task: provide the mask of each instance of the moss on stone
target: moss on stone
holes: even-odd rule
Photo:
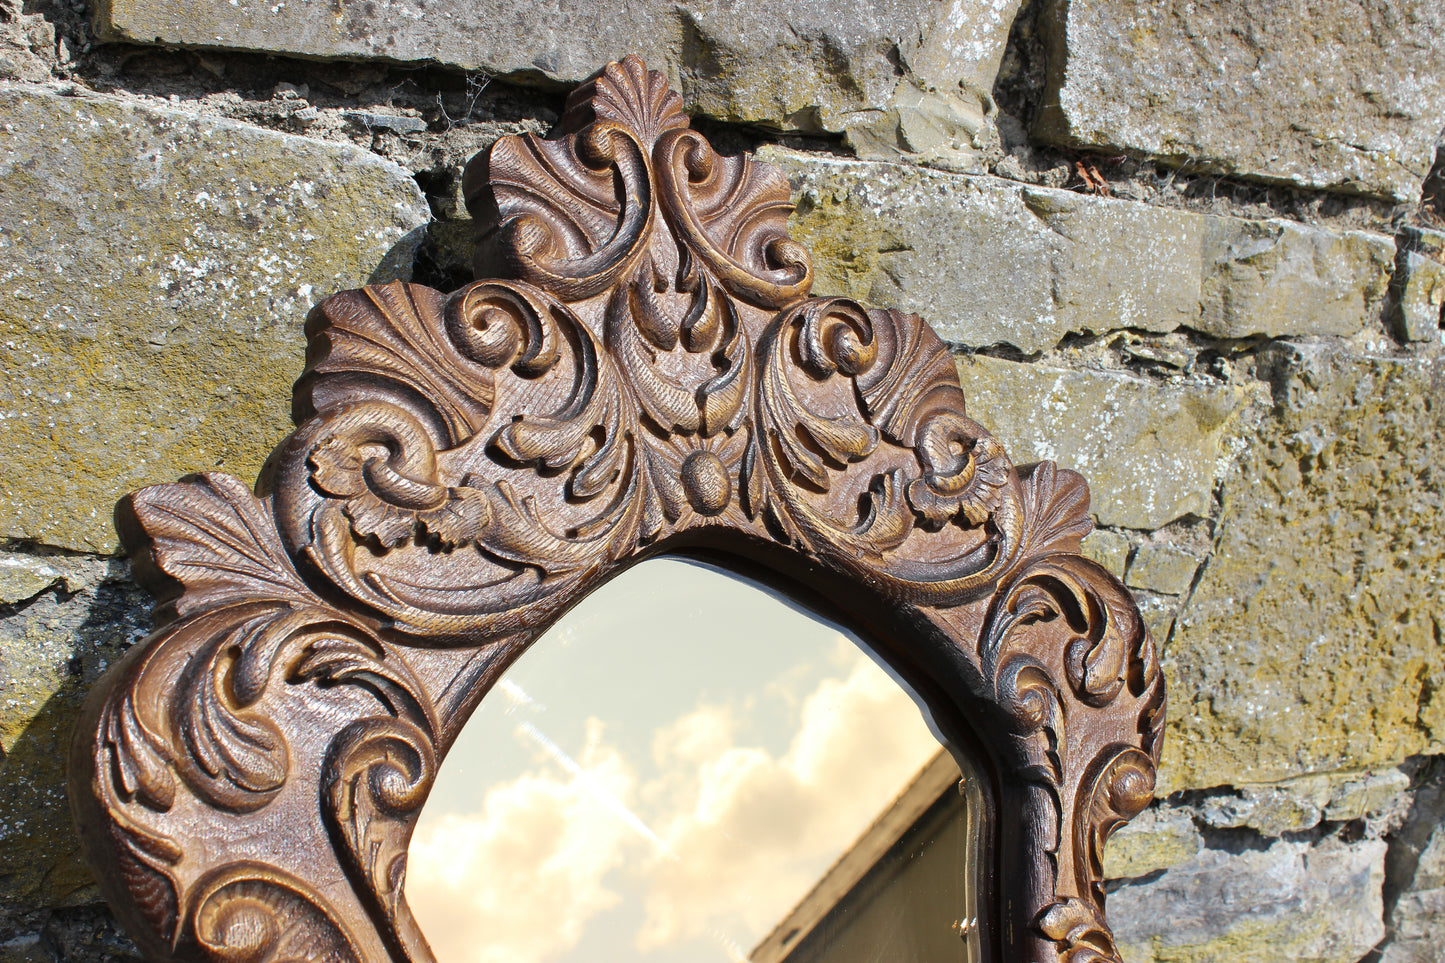
[[[187,114],[94,97],[66,98],[38,88],[0,91],[0,110],[7,118],[0,145],[0,337],[6,348],[0,400],[0,442],[10,454],[0,465],[0,536],[88,551],[113,551],[112,506],[128,490],[200,470],[221,469],[249,479],[289,426],[289,389],[305,358],[302,325],[309,306],[332,291],[406,272],[415,236],[430,215],[415,183],[403,170],[354,148],[305,140]]]
[[[125,570],[117,562],[109,579],[84,588],[72,597],[57,591],[48,592],[19,612],[0,621],[0,798],[6,801],[0,811],[0,909],[13,904],[56,906],[94,900],[93,879],[81,859],[66,797],[66,768],[71,730],[86,694],[104,669],[141,634],[149,620],[149,601],[137,587],[117,579]]]
[[[1260,364],[1273,389],[1273,406],[1224,482],[1215,548],[1179,621],[1165,659],[1171,718],[1160,789],[1275,782],[1308,772],[1386,767],[1414,753],[1438,751],[1445,741],[1445,658],[1440,632],[1445,623],[1445,473],[1432,440],[1445,436],[1445,360],[1358,357],[1325,345],[1277,344],[1266,351]]]

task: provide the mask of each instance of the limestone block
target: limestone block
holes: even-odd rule
[[[1187,514],[1206,514],[1211,501],[1216,469],[1228,429],[1244,400],[1241,389],[1216,384],[1162,385],[1123,373],[1068,369],[976,356],[958,359],[960,378],[971,415],[996,434],[1019,464],[1048,459],[1085,474],[1092,494],[1091,511],[1101,525],[1153,530]]]
[[[1445,231],[1416,225],[1410,225],[1402,228],[1399,233],[1400,244],[1404,249],[1420,253],[1437,261],[1445,262]]]
[[[1395,252],[1392,239],[1364,231],[1331,232],[1283,220],[1248,221],[1209,217],[1203,240],[1204,277],[1202,287],[1203,312],[1197,327],[1205,333],[1224,338],[1239,338],[1259,334],[1271,337],[1299,334],[1350,336],[1377,319],[1390,281]]]
[[[1388,811],[1403,801],[1410,786],[1410,778],[1397,768],[1381,771],[1370,770],[1341,776],[1332,774],[1330,792],[1323,811],[1324,819],[1332,821],[1347,821]]]
[[[0,84],[0,88],[0,343],[4,343],[0,403],[0,536],[80,550],[110,552],[116,547],[110,514],[117,499],[132,488],[216,468],[250,479],[289,425],[289,390],[304,361],[303,319],[312,303],[337,290],[405,275],[429,208],[412,178],[403,169],[350,146],[312,141],[195,115],[92,96],[65,97],[41,88]]]
[[[1049,76],[1035,133],[1059,145],[1134,152],[1199,169],[1303,186],[1372,194],[1404,201],[1417,197],[1433,160],[1445,110],[1445,7],[1436,0],[1328,0],[1310,5],[1307,14],[1292,6],[1233,0],[1151,2],[1141,0],[1054,0],[1046,17],[1050,38]]]
[[[389,0],[385,4],[346,2],[322,9],[313,4],[264,0],[198,0],[182,4],[159,0],[109,0],[101,8],[97,26],[107,39],[264,51],[325,58],[378,58],[395,61],[427,61],[521,81],[576,84],[608,62],[634,52],[667,75],[695,113],[792,129],[842,131],[865,123],[884,130],[896,88],[923,96],[926,114],[957,113],[964,124],[981,123],[1019,0],[982,4],[969,0],[896,0],[885,5],[868,0],[786,0],[767,4],[696,0],[679,3],[640,0],[619,4],[581,4],[559,0]],[[897,130],[897,108],[890,119]]]
[[[127,579],[125,565],[113,560],[103,578],[66,600],[53,591],[0,620],[0,801],[0,907],[11,902],[50,906],[96,898],[92,879],[80,856],[65,793],[66,766],[71,731],[83,699],[102,671],[143,634],[149,623],[150,599]]]
[[[1170,686],[1170,724],[1159,790],[1275,782],[1307,773],[1389,767],[1411,754],[1439,750],[1445,737],[1445,653],[1438,627],[1445,622],[1445,476],[1434,440],[1445,435],[1445,360],[1355,356],[1325,345],[1276,344],[1261,354],[1260,373],[1272,384],[1274,404],[1223,481],[1215,547],[1178,622],[1163,661]]]
[[[1391,917],[1391,943],[1387,945],[1381,957],[1381,963],[1438,963],[1440,956],[1440,921],[1445,918],[1445,830],[1437,826],[1419,857],[1408,889],[1399,896]]]
[[[1413,890],[1401,895],[1395,906],[1392,921],[1393,940],[1385,948],[1379,959],[1380,963],[1440,963],[1440,922],[1445,919],[1445,886],[1427,889]]]
[[[1123,958],[1133,963],[1277,963],[1282,960],[1309,960],[1318,963],[1357,963],[1384,935],[1382,889],[1386,844],[1378,839],[1346,844],[1330,839],[1314,847],[1304,842],[1277,841],[1265,849],[1234,853],[1208,848],[1156,878],[1120,887],[1108,897],[1109,916]]]
[[[1164,594],[1181,595],[1189,589],[1199,564],[1199,559],[1189,552],[1169,544],[1148,543],[1138,549],[1128,569],[1125,579],[1128,586]]]
[[[32,597],[61,580],[63,574],[44,560],[10,553],[0,554],[0,604],[12,604]]]
[[[56,33],[54,25],[39,12],[21,12],[24,8],[19,4],[9,4],[0,18],[0,80],[22,80],[34,82],[42,82],[51,78],[51,62],[56,50]]]
[[[1166,648],[1179,607],[1177,599],[1151,594],[1136,594],[1136,599],[1145,625],[1157,646]]]
[[[979,95],[970,96],[955,92],[942,93],[906,81],[898,86],[884,110],[846,128],[845,141],[858,158],[880,160],[903,160],[955,171],[982,173],[987,168],[983,154],[993,145],[996,133]]]
[[[873,304],[918,312],[946,339],[969,345],[1011,344],[1032,353],[1055,345],[1069,327],[1055,312],[1049,267],[1056,244],[1053,233],[1029,211],[1016,184],[1000,180],[949,175],[901,165],[825,159],[770,147],[759,153],[763,160],[781,167],[791,178],[798,209],[789,226],[793,235],[813,252],[816,293],[847,295]]]
[[[1211,796],[1199,808],[1199,817],[1203,823],[1219,828],[1247,827],[1268,836],[1275,836],[1312,829],[1323,820],[1348,821],[1387,810],[1401,802],[1409,788],[1409,778],[1398,769],[1345,774],[1327,773],[1312,774],[1278,784],[1237,786],[1231,794]]]
[[[1409,250],[1402,252],[1397,326],[1400,336],[1407,341],[1425,342],[1439,339],[1441,330],[1445,328],[1445,263]]]
[[[1023,187],[1022,195],[1031,212],[1058,238],[1051,266],[1058,309],[1067,330],[1101,332],[1130,327],[1160,333],[1197,325],[1202,311],[1203,242],[1207,229],[1244,225],[1236,218],[1214,218],[1127,201],[1105,199],[1070,191]]]
[[[1113,880],[1139,877],[1180,864],[1195,857],[1203,847],[1202,838],[1188,810],[1168,805],[1158,805],[1146,810],[1111,836],[1104,851],[1104,878]]]
[[[932,29],[922,35],[917,48],[906,55],[905,74],[882,113],[849,118],[845,138],[858,157],[878,159],[906,158],[914,162],[956,170],[982,170],[981,153],[996,145],[992,92],[1020,0],[946,0]]]
[[[1380,963],[1438,963],[1440,956],[1440,921],[1445,918],[1445,818],[1445,772],[1436,761],[1420,773],[1424,778],[1413,798],[1408,818],[1393,831],[1387,866],[1389,885],[1386,892],[1395,891],[1395,902],[1388,918],[1390,937],[1380,957]]]
[[[1128,540],[1120,534],[1104,529],[1096,529],[1083,539],[1081,545],[1081,553],[1101,565],[1112,574],[1121,579],[1124,574],[1131,546]]]
[[[1407,226],[1400,231],[1398,240],[1397,277],[1393,280],[1397,301],[1394,322],[1397,335],[1407,341],[1434,341],[1441,338],[1441,330],[1445,328],[1445,231],[1418,226]]]
[[[999,179],[926,171],[902,165],[823,158],[767,147],[761,156],[789,173],[799,206],[791,222],[792,233],[815,251],[817,293],[845,295],[922,314],[946,338],[968,347],[1007,344],[1032,354],[1055,346],[1066,333],[1137,329],[1161,333],[1187,327],[1230,339],[1253,335],[1351,335],[1379,321],[1396,249],[1391,238],[1362,232],[1337,232],[1293,223],[1212,216],[1023,185]]]
[[[104,568],[105,562],[81,556],[61,556],[38,557],[24,552],[0,552],[0,606],[12,605],[31,599],[50,587],[58,585],[68,592],[78,592],[96,580]]]

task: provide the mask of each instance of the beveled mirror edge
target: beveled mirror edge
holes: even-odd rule
[[[279,450],[260,496],[229,476],[208,474],[134,493],[117,511],[138,578],[161,598],[160,625],[97,685],[76,728],[70,794],[84,849],[118,916],[154,960],[431,960],[431,954],[402,897],[407,841],[442,756],[472,707],[532,638],[610,574],[656,553],[701,551],[749,561],[833,600],[872,635],[986,774],[993,794],[983,814],[983,956],[1001,961],[1119,959],[1102,910],[1101,852],[1108,835],[1149,803],[1161,744],[1165,693],[1152,642],[1124,586],[1076,551],[1089,526],[1084,481],[1047,463],[1022,471],[967,413],[948,349],[919,318],[838,298],[812,298],[809,255],[786,235],[787,180],[747,157],[719,157],[691,127],[661,76],[630,57],[579,88],[552,137],[503,137],[469,181],[490,259],[505,279],[475,282],[450,295],[400,283],[335,294],[311,313],[307,372],[297,384],[298,428]]]

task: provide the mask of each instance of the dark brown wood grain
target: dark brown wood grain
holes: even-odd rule
[[[116,912],[154,960],[430,962],[433,957],[401,894],[409,837],[440,763],[469,714],[508,665],[570,606],[622,569],[661,553],[697,553],[778,581],[856,626],[925,698],[948,737],[986,778],[978,929],[985,960],[1118,960],[1103,910],[1100,855],[1107,836],[1150,802],[1161,741],[1165,693],[1152,642],[1126,589],[1077,550],[1089,527],[1084,479],[1047,463],[1022,471],[969,413],[948,349],[918,316],[810,294],[811,257],[788,236],[789,184],[779,172],[746,156],[722,157],[692,128],[661,76],[628,57],[577,90],[552,136],[504,137],[468,171],[484,277],[451,294],[401,282],[333,295],[311,312],[307,371],[295,389],[296,428],[253,491],[228,475],[205,474],[131,494],[117,514],[138,577],[159,597],[158,630],[113,668],[91,696],[73,748],[71,798],[85,849]]]

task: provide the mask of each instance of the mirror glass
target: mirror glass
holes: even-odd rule
[[[858,638],[758,584],[700,562],[668,558],[634,567],[588,597],[531,647],[483,701],[445,761],[410,846],[405,895],[441,963],[526,963],[634,960],[661,963],[973,959],[971,870],[977,808],[952,756],[942,750],[916,701]]]

